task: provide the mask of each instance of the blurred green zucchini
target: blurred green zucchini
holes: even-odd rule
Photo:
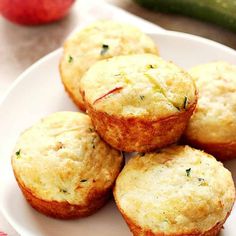
[[[187,15],[196,18],[214,23],[215,23],[224,27],[232,30],[236,32],[236,0],[133,0],[143,6],[149,9],[169,13],[174,13]]]

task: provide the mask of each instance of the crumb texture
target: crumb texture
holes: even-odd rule
[[[196,111],[191,119],[186,132],[186,136],[190,139],[203,143],[236,143],[236,70],[236,66],[223,62],[214,62],[208,64],[200,65],[192,68],[189,72],[194,79],[199,90],[199,97]]]
[[[120,55],[126,55],[140,53],[147,53],[158,54],[158,51],[152,39],[147,36],[137,28],[125,23],[125,24],[112,21],[105,21],[107,20],[95,22],[84,29],[74,34],[69,38],[66,41],[64,45],[64,50],[60,65],[60,69],[62,80],[66,88],[66,89],[73,98],[76,103],[82,105],[83,101],[79,91],[80,80],[86,71],[96,62],[100,60]]]
[[[166,61],[155,55],[147,54],[141,54],[137,55],[132,55],[115,57],[107,60],[100,61],[90,68],[81,81],[81,90],[84,94],[85,100],[98,111],[103,111],[110,115],[117,115],[127,117],[155,117],[155,119],[169,116],[185,110],[196,101],[196,92],[195,85],[190,75],[180,68],[172,63]]]
[[[122,158],[119,152],[113,149],[101,140],[97,133],[94,130],[89,117],[81,113],[71,112],[59,112],[51,115],[43,119],[27,130],[21,135],[16,145],[12,158],[12,163],[14,171],[18,181],[21,185],[29,190],[35,196],[46,201],[51,201],[66,202],[77,205],[85,205],[98,194],[106,191],[112,186],[114,181],[120,170],[122,163]]]
[[[231,174],[228,170],[223,167],[222,163],[218,162],[211,156],[201,151],[185,146],[174,146],[160,151],[160,153],[152,153],[141,156],[136,156],[128,162],[117,179],[114,194],[116,202],[123,215],[131,222],[138,227],[142,229],[141,231],[151,232],[158,235],[177,235],[182,235],[194,233],[202,233],[207,231],[214,227],[217,223],[222,223],[233,206],[235,195],[234,185]]]

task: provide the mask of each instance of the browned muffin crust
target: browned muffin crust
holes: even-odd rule
[[[230,160],[236,158],[236,142],[224,143],[203,143],[197,140],[192,140],[194,139],[188,138],[186,141],[186,137],[183,137],[183,141],[184,143],[188,143],[189,145],[199,149],[203,150],[208,153],[211,154],[219,160],[221,161],[225,161]]]
[[[106,204],[108,200],[111,196],[112,187],[101,192],[99,192],[95,189],[91,189],[85,202],[88,204],[83,205],[79,205],[71,204],[65,201],[64,202],[52,201],[46,201],[38,197],[29,189],[25,187],[23,183],[18,179],[16,174],[14,173],[18,184],[23,194],[28,202],[33,208],[42,213],[48,216],[61,219],[70,219],[83,217],[91,215],[101,208]]]
[[[98,111],[94,109],[90,104],[86,103],[88,113],[90,116],[95,127],[95,128],[102,138],[107,141],[110,145],[119,150],[130,152],[136,151],[141,152],[145,152],[153,150],[157,148],[161,148],[175,142],[179,139],[186,127],[187,123],[193,112],[196,106],[197,100],[197,95],[196,100],[190,105],[189,105],[188,109],[175,115],[159,119],[153,120],[145,118],[129,118],[121,117],[114,115],[110,115],[104,112]]]
[[[231,212],[232,211],[230,211],[222,222],[219,222],[213,227],[207,231],[203,233],[196,231],[197,232],[178,234],[169,234],[159,233],[155,233],[150,230],[144,230],[139,226],[134,223],[122,210],[119,206],[120,205],[116,202],[118,208],[127,224],[130,230],[133,234],[133,236],[141,236],[139,235],[146,236],[217,236],[220,232],[223,227],[223,225],[227,219]]]

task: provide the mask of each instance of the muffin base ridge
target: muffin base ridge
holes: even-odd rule
[[[85,217],[91,215],[97,211],[105,205],[111,196],[111,189],[107,189],[106,191],[98,193],[95,192],[91,192],[88,197],[88,203],[85,205],[79,205],[71,204],[65,201],[64,202],[52,201],[47,201],[39,198],[34,195],[31,190],[30,190],[23,185],[15,175],[18,184],[25,198],[32,207],[36,210],[43,214],[54,218],[63,219],[72,219],[76,218]]]
[[[191,104],[187,110],[176,115],[174,115],[164,118],[155,120],[151,119],[133,117],[129,118],[120,117],[115,115],[110,115],[104,112],[98,111],[92,108],[90,104],[86,103],[87,110],[95,127],[95,128],[102,138],[113,147],[119,150],[130,152],[136,151],[139,152],[145,152],[153,150],[157,148],[161,148],[176,142],[180,137],[186,128],[187,122],[191,116],[196,106],[197,98],[194,103]]]
[[[124,219],[130,230],[133,234],[133,236],[141,236],[139,235],[146,236],[217,236],[223,227],[223,225],[227,219],[231,212],[232,211],[228,212],[228,213],[225,218],[222,222],[218,222],[217,224],[207,231],[205,232],[198,232],[184,233],[184,232],[181,234],[167,234],[162,232],[156,233],[155,233],[150,230],[143,229],[132,221],[122,210],[117,202],[116,203],[116,204],[121,214]]]

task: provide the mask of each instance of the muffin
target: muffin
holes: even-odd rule
[[[204,150],[213,155],[220,160],[227,160],[236,157],[236,82],[236,66],[223,62],[214,62],[208,64],[200,65],[193,68],[189,71],[194,79],[199,90],[199,101],[196,110],[189,123],[185,135],[185,139],[187,143],[193,146]]]
[[[82,79],[80,88],[85,102],[86,108],[96,129],[102,138],[115,148],[121,150],[130,152],[135,151],[142,152],[149,151],[156,148],[161,148],[178,140],[184,130],[197,102],[197,98],[195,85],[190,75],[179,67],[170,62],[168,62],[155,55],[147,54],[132,55],[120,56],[97,62],[87,72]]]
[[[12,157],[12,165],[17,182],[26,199],[33,208],[44,214],[52,217],[66,219],[87,216],[93,213],[104,205],[110,196],[114,182],[122,166],[122,158],[119,152],[113,149],[103,142],[93,128],[90,118],[86,115],[80,113],[70,112],[59,112],[51,115],[43,119],[24,132],[19,138]]]
[[[116,203],[120,211],[134,236],[158,236],[162,235],[169,236],[213,236],[218,234],[230,213],[234,203],[235,195],[235,189],[231,174],[225,167],[212,156],[201,151],[192,148],[188,146],[175,146],[161,150],[160,153],[150,153],[143,156],[137,156],[130,160],[118,177],[113,191]]]
[[[89,67],[99,60],[115,56],[140,53],[147,53],[158,54],[157,48],[152,40],[137,28],[127,24],[110,21],[98,21],[79,32],[74,34],[65,42],[63,55],[60,64],[60,72],[62,81],[66,90],[75,103],[81,110],[85,110],[84,104],[79,89],[80,80]]]

